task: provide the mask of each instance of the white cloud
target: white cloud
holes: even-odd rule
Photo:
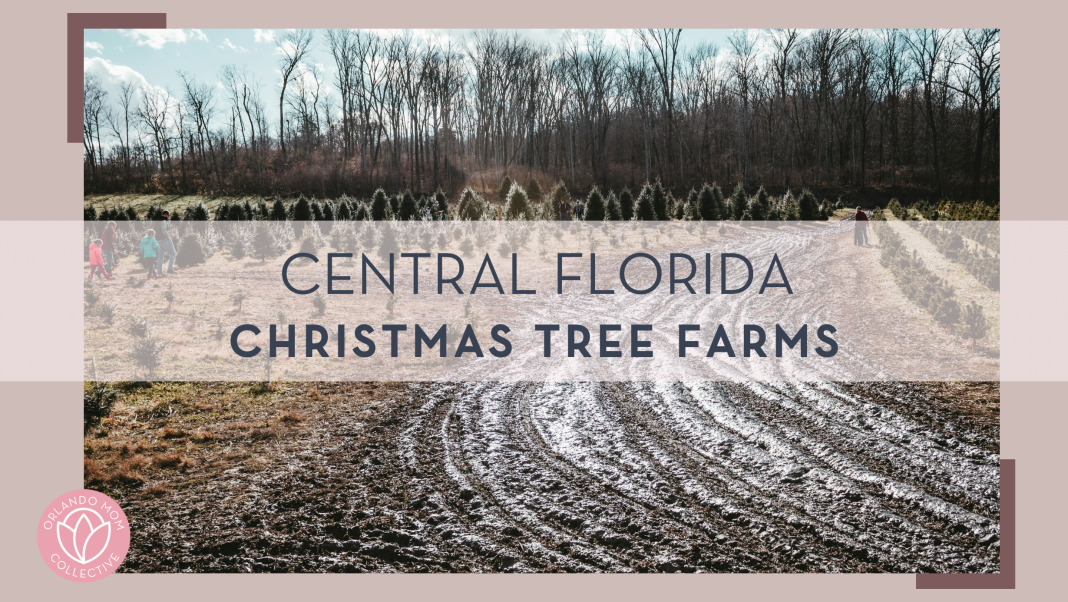
[[[228,38],[225,38],[222,43],[218,48],[223,49],[229,49],[239,53],[245,53],[249,52],[247,49],[241,46],[234,45]]]
[[[99,54],[102,54],[104,48],[102,44],[98,42],[92,41],[88,41],[84,43],[84,48],[88,50],[92,50]]]
[[[204,32],[198,29],[135,29],[131,30],[119,30],[123,35],[128,37],[140,46],[147,46],[157,50],[161,49],[168,43],[182,44],[191,41],[200,41],[207,42],[208,38]]]
[[[139,88],[149,85],[146,78],[140,73],[128,66],[115,64],[107,59],[100,57],[85,57],[83,64],[84,74],[97,76],[105,88],[116,87],[121,83],[130,82]]]
[[[169,91],[161,86],[150,84],[142,74],[128,66],[113,63],[106,58],[98,57],[86,57],[83,62],[83,69],[85,76],[93,75],[97,77],[109,97],[109,102],[115,102],[119,95],[120,84],[131,83],[136,90],[143,90],[147,89],[162,94],[167,97],[173,98]]]
[[[274,43],[275,39],[275,35],[273,30],[268,30],[254,29],[254,43]]]

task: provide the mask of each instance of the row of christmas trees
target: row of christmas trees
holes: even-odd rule
[[[411,191],[390,195],[380,188],[366,201],[343,196],[334,201],[300,198],[296,201],[223,202],[212,213],[202,202],[170,215],[172,220],[208,221],[271,220],[316,221],[353,220],[429,220],[452,219],[475,220],[632,220],[699,220],[812,221],[828,219],[834,208],[830,203],[817,201],[815,195],[806,189],[796,198],[789,192],[781,197],[771,197],[762,186],[752,198],[739,183],[728,197],[716,184],[705,184],[699,189],[691,189],[685,198],[677,199],[658,181],[644,185],[636,196],[628,189],[604,193],[595,187],[584,197],[574,199],[563,183],[558,183],[546,197],[535,180],[526,189],[506,177],[498,196],[504,205],[495,205],[470,188],[465,189],[452,205],[443,190],[417,197]],[[98,210],[91,206],[85,209],[84,220],[136,221],[142,218],[151,221],[160,219],[162,207],[152,206],[143,217],[130,207],[115,207]]]

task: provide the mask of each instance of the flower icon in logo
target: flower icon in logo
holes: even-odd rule
[[[111,522],[105,520],[92,508],[80,507],[67,514],[63,521],[57,523],[56,532],[61,549],[70,559],[83,565],[94,561],[102,554],[107,547],[111,537]]]

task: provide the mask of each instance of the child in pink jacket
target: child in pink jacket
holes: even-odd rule
[[[101,239],[94,239],[89,247],[90,263],[89,281],[92,281],[95,273],[99,271],[103,277],[111,281],[114,278],[105,270],[101,247],[102,243]]]

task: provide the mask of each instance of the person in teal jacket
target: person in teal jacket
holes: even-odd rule
[[[148,229],[146,235],[141,239],[140,250],[143,265],[147,270],[146,279],[153,279],[157,277],[156,270],[157,255],[160,250],[160,246],[155,237],[155,231],[152,229]]]

